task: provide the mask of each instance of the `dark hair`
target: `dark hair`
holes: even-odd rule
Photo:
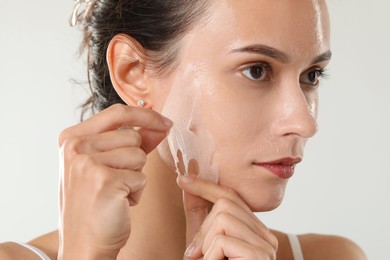
[[[81,47],[82,52],[87,49],[88,71],[88,82],[91,92],[90,98],[81,105],[81,121],[88,110],[93,114],[115,103],[124,103],[114,89],[111,82],[106,59],[106,53],[109,43],[113,36],[121,33],[129,35],[139,42],[146,50],[156,54],[147,58],[152,60],[156,67],[161,72],[173,64],[178,55],[178,42],[188,30],[192,28],[198,23],[200,19],[205,17],[206,3],[207,0],[97,0],[92,9],[91,13],[85,21],[83,30],[84,34],[84,38]]]

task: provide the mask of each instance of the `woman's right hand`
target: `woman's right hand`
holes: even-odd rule
[[[120,250],[126,243],[131,232],[130,217],[130,207],[138,203],[146,181],[142,170],[146,160],[146,155],[158,145],[165,137],[173,122],[149,109],[132,107],[116,104],[104,110],[98,114],[79,124],[64,130],[59,138],[61,172],[59,197],[60,209],[59,235],[60,242],[59,259],[115,259]],[[135,131],[133,127],[141,127]]]

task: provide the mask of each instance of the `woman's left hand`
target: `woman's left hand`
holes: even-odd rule
[[[192,259],[265,259],[276,259],[276,254],[278,246],[278,242],[276,238],[270,231],[254,214],[245,202],[233,190],[207,181],[192,177],[184,176],[178,176],[178,185],[183,189],[187,228],[187,249],[185,254],[187,258]],[[210,212],[208,214],[208,209],[214,203]]]

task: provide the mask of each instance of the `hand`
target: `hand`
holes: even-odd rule
[[[276,259],[276,254],[278,246],[278,242],[276,238],[270,231],[253,213],[243,200],[232,190],[210,182],[192,177],[182,176],[178,176],[178,184],[183,190],[187,227],[187,244],[191,242],[186,251],[186,256],[190,259],[209,259],[213,260],[218,259]],[[208,215],[208,210],[210,203],[214,204]]]
[[[60,186],[60,217],[59,230],[60,238],[59,259],[115,259],[120,250],[126,243],[131,232],[130,213],[130,206],[136,205],[139,201],[146,182],[145,175],[141,172],[146,161],[146,155],[158,145],[165,137],[172,123],[157,113],[149,109],[137,108],[116,104],[79,124],[64,130],[59,137],[61,171]],[[131,127],[140,127],[138,131]]]

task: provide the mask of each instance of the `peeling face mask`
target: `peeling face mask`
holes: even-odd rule
[[[201,86],[205,84],[205,80],[202,76],[202,67],[198,64],[190,64],[181,69],[174,80],[168,97],[161,113],[172,120],[174,124],[169,133],[165,141],[158,146],[158,151],[161,157],[165,161],[172,161],[172,157],[177,174],[189,175],[196,175],[201,178],[209,180],[216,183],[218,182],[218,171],[213,164],[213,156],[215,152],[215,143],[212,136],[205,126],[201,116],[202,110],[202,95]]]

